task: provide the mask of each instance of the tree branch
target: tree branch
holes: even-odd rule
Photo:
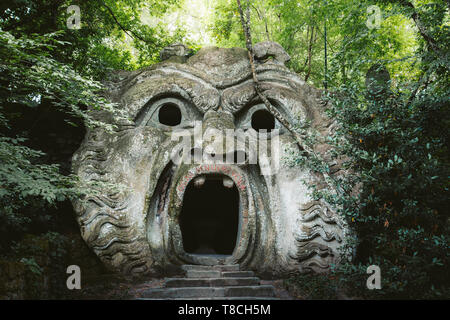
[[[250,23],[250,9],[249,0],[247,0],[246,18],[245,20],[240,0],[237,0],[240,16],[241,22],[246,40],[246,46],[249,58],[253,80],[256,92],[258,96],[262,101],[270,113],[297,138],[300,147],[303,149],[303,147],[300,143],[301,140],[298,134],[293,127],[281,114],[270,102],[267,98],[262,92],[259,81],[256,75],[256,70],[254,62],[254,57],[249,21]]]
[[[137,38],[138,39],[146,43],[150,41],[148,41],[135,33],[131,30],[126,29],[118,20],[111,8],[104,2],[102,1],[103,6],[107,9],[110,14],[117,25],[127,34],[131,37],[135,39]]]
[[[398,3],[404,7],[409,8],[412,12],[411,17],[415,23],[419,31],[419,32],[428,45],[434,52],[438,53],[439,49],[437,44],[435,40],[430,36],[428,34],[423,24],[420,16],[413,4],[407,0],[398,0]]]
[[[305,153],[309,156],[315,157],[317,160],[322,158],[315,152],[313,148],[309,147],[303,140],[301,136],[294,128],[270,102],[261,90],[259,82],[256,75],[256,70],[254,62],[254,56],[250,28],[250,7],[249,0],[247,2],[246,18],[245,20],[240,0],[237,0],[238,7],[246,41],[246,45],[250,62],[251,70],[256,93],[263,102],[267,109],[294,137],[301,151]],[[330,188],[334,190],[334,192],[339,193],[335,187],[336,183],[335,179],[326,172],[321,172],[326,182]]]
[[[311,69],[312,51],[313,43],[314,43],[316,39],[314,36],[314,26],[311,26],[311,32],[308,49],[308,69],[307,73],[305,77],[305,82],[307,81],[311,73]],[[317,33],[316,34],[317,36]]]

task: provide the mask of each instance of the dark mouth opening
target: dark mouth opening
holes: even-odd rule
[[[182,210],[179,219],[182,236],[184,252],[194,254],[231,255],[235,249],[239,225],[239,193],[234,182],[232,187],[225,187],[224,179],[230,178],[221,175],[206,175],[203,183],[194,183],[192,182],[188,185],[184,194]]]

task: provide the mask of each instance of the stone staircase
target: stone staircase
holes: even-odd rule
[[[260,285],[260,279],[254,275],[253,271],[239,271],[239,265],[217,265],[213,266],[195,265],[183,265],[182,268],[186,273],[184,278],[165,278],[163,288],[146,289],[141,295],[141,299],[174,300],[271,300],[276,299],[273,285]]]

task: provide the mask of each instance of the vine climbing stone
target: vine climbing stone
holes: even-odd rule
[[[113,132],[100,128],[89,129],[81,146],[73,156],[73,169],[83,182],[98,182],[96,191],[74,202],[82,237],[110,270],[127,274],[163,273],[169,270],[181,270],[181,265],[240,265],[241,270],[252,270],[262,274],[280,275],[312,271],[321,272],[329,270],[331,264],[338,263],[344,256],[339,250],[345,243],[348,228],[341,217],[326,203],[312,198],[308,186],[325,186],[323,177],[307,168],[289,165],[290,154],[304,150],[299,142],[266,108],[255,91],[248,55],[246,49],[206,47],[189,57],[187,47],[178,44],[162,51],[163,62],[138,71],[115,73],[107,85],[106,95],[127,115],[128,121],[119,121],[104,111],[95,111],[97,117],[116,126]],[[319,141],[311,148],[331,163],[330,148],[324,139],[333,134],[334,122],[326,117],[320,91],[310,86],[284,65],[290,58],[278,43],[255,44],[256,70],[260,89],[285,120],[294,126],[298,121],[311,124],[305,130],[316,132]],[[219,142],[224,133],[232,131],[232,144]],[[277,169],[267,172],[267,161],[279,160]],[[336,163],[330,175],[345,174]],[[258,149],[257,156],[252,156],[254,147]]]

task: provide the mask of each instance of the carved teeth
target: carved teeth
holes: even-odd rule
[[[196,178],[195,177],[194,183],[195,187],[199,188],[202,187],[205,182],[206,179],[205,176],[201,176]]]
[[[223,180],[223,186],[227,188],[232,188],[234,184],[233,180],[232,179],[228,177],[224,177]]]

